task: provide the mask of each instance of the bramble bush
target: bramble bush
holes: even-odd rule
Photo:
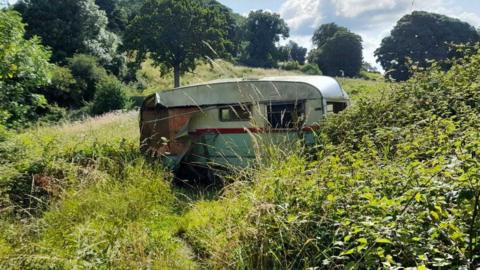
[[[292,152],[284,152],[279,149],[274,149],[268,163],[260,167],[251,179],[239,180],[226,189],[225,195],[219,201],[206,202],[193,208],[187,216],[204,217],[203,221],[195,223],[195,218],[186,219],[185,237],[208,268],[263,269],[368,269],[375,268],[398,269],[408,268],[425,269],[475,269],[480,267],[480,164],[478,157],[480,153],[480,51],[460,60],[455,61],[451,70],[445,73],[437,64],[428,70],[417,70],[414,78],[377,98],[359,101],[347,111],[327,120],[319,136],[319,145],[314,159],[305,157],[302,149]]]

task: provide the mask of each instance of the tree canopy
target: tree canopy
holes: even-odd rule
[[[429,65],[430,60],[445,60],[455,56],[455,52],[451,49],[451,44],[478,42],[480,38],[479,34],[474,27],[465,22],[439,14],[415,11],[411,14],[405,16],[399,20],[389,36],[383,39],[380,47],[375,52],[378,61],[387,72],[387,76],[398,81],[403,81],[408,79],[411,75],[408,65],[409,61],[416,63],[420,66],[425,67]]]
[[[228,27],[225,15],[216,8],[205,4],[199,0],[146,0],[139,13],[130,24],[125,35],[125,46],[130,53],[135,54],[138,65],[148,56],[154,61],[155,65],[161,68],[163,74],[173,69],[175,87],[180,87],[180,75],[185,72],[192,71],[196,68],[196,60],[201,59],[216,58],[224,55],[226,50],[231,44],[227,37],[228,33]]]
[[[342,76],[353,77],[358,75],[362,67],[363,55],[362,38],[344,27],[339,26],[334,23],[322,25],[316,30],[312,39],[315,47],[310,53],[309,60],[312,63],[316,63],[324,74],[330,76]]]
[[[279,60],[282,61],[295,61],[299,63],[300,65],[304,65],[306,60],[307,49],[298,45],[297,43],[293,41],[288,41],[290,42],[286,45],[279,48]]]
[[[120,34],[125,30],[128,23],[128,14],[126,8],[122,6],[120,0],[95,0],[95,2],[99,7],[101,9],[105,12],[108,19],[108,29],[113,32]]]
[[[286,23],[278,14],[274,14],[267,11],[259,10],[250,12],[244,26],[244,37],[248,44],[242,61],[251,66],[260,67],[272,67],[276,66],[278,55],[278,50],[275,43],[279,42],[281,38],[289,38],[289,29]]]
[[[15,5],[15,9],[21,13],[27,25],[26,32],[27,37],[39,36],[42,40],[43,44],[52,48],[52,60],[56,62],[61,62],[77,53],[86,53],[91,54],[100,58],[104,64],[110,64],[116,55],[120,42],[117,36],[111,32],[107,30],[108,20],[105,13],[96,5],[94,0],[65,0],[61,1],[53,0],[22,0]]]
[[[46,99],[41,95],[31,93],[36,88],[45,85],[49,82],[51,66],[48,61],[51,53],[45,49],[40,43],[39,38],[24,39],[25,30],[21,18],[18,13],[11,11],[0,11],[0,53],[0,125],[6,125],[12,127],[20,126],[27,122],[38,118],[39,111],[44,110],[47,104]]]

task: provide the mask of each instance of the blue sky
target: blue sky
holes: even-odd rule
[[[280,14],[286,21],[290,27],[291,39],[310,49],[312,45],[310,40],[315,28],[324,23],[334,22],[340,25],[345,26],[363,37],[364,57],[366,61],[375,64],[373,53],[384,37],[388,35],[395,24],[402,16],[416,10],[421,10],[440,13],[466,21],[480,29],[480,0],[259,0],[255,1],[249,0],[218,0],[240,14],[247,15],[249,11],[260,9],[269,10]]]

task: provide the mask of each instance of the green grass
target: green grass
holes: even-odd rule
[[[250,268],[268,264],[275,247],[268,246],[269,234],[279,230],[277,226],[296,225],[304,209],[280,212],[277,207],[287,207],[282,203],[302,197],[307,198],[317,175],[307,171],[318,163],[310,163],[294,153],[284,153],[264,163],[248,177],[237,178],[220,192],[191,190],[173,185],[171,175],[163,170],[160,164],[147,160],[139,152],[138,112],[126,113],[113,113],[72,123],[67,122],[35,127],[17,134],[9,133],[5,141],[0,142],[0,269],[207,269]],[[276,70],[250,69],[216,61],[213,71],[208,65],[201,65],[195,74],[186,74],[183,79],[185,84],[197,83],[227,77],[253,77],[295,75],[300,73]],[[380,81],[342,78],[340,82],[354,100],[380,96],[381,90],[391,86]],[[171,77],[160,78],[158,71],[146,64],[143,69],[149,85],[145,93],[171,87]],[[305,240],[293,230],[284,235],[291,238],[290,244],[296,245]],[[251,255],[260,249],[266,253],[258,257]],[[273,216],[279,220],[267,220]],[[267,230],[268,224],[275,226]]]
[[[0,166],[3,173],[0,179],[3,201],[9,207],[3,208],[0,217],[0,244],[0,266],[4,269],[47,269],[100,268],[135,269],[149,267],[156,269],[191,269],[195,266],[189,247],[176,235],[179,229],[178,202],[170,186],[171,176],[162,169],[161,165],[147,162],[138,150],[138,117],[136,112],[120,114],[110,114],[76,123],[67,123],[54,126],[38,127],[12,137],[1,145],[0,152],[6,159]],[[24,201],[4,195],[13,192],[28,199]]]
[[[385,94],[391,90],[394,84],[390,83],[384,81],[382,77],[375,80],[368,80],[352,78],[337,78],[337,79],[346,92],[350,95],[350,98],[354,101],[364,98],[370,99],[381,96]]]

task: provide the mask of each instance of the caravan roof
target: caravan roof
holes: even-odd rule
[[[324,98],[328,100],[347,100],[348,96],[343,90],[337,81],[331,77],[319,76],[291,76],[289,77],[267,77],[255,80],[233,79],[212,81],[204,84],[194,85],[159,92],[147,98],[144,105],[149,106],[161,105],[168,108],[194,106],[206,106],[224,104],[231,104],[255,102],[261,102],[294,100],[317,99]]]

